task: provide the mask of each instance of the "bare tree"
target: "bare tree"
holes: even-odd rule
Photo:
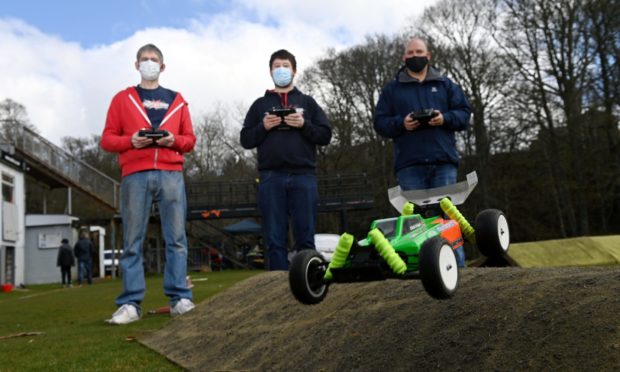
[[[330,146],[325,147],[322,159],[319,163],[322,173],[345,172],[367,172],[375,185],[375,191],[381,199],[385,199],[385,190],[393,184],[391,142],[377,135],[373,127],[373,120],[376,102],[385,84],[391,79],[395,78],[403,54],[404,42],[401,36],[376,35],[367,37],[365,43],[337,52],[333,49],[327,51],[326,55],[304,73],[299,86],[314,96],[326,111],[333,128],[333,138]]]
[[[240,126],[230,117],[234,110],[229,107],[219,105],[207,113],[194,120],[194,130],[196,137],[196,144],[194,150],[187,155],[187,174],[194,180],[203,180],[210,177],[220,177],[224,175],[224,170],[239,162],[247,162],[251,163],[252,161],[239,145],[238,140],[238,135]]]
[[[0,140],[6,142],[14,142],[17,138],[20,128],[25,127],[37,133],[38,131],[29,121],[26,108],[21,104],[8,98],[0,102],[0,123],[1,127],[0,132]]]
[[[553,179],[553,186],[558,196],[558,217],[565,228],[564,235],[590,234],[590,227],[587,195],[591,179],[586,175],[587,133],[592,124],[585,119],[584,114],[587,110],[589,88],[592,83],[592,69],[596,66],[589,18],[585,5],[588,1],[564,0],[554,2],[542,0],[504,0],[501,5],[503,20],[499,25],[497,40],[516,67],[523,82],[530,87],[535,106],[542,140],[546,141]]]
[[[586,122],[601,123],[587,132],[586,141],[586,147],[590,161],[590,171],[588,176],[592,181],[595,192],[594,198],[588,202],[597,205],[601,215],[597,219],[603,231],[607,231],[609,222],[614,212],[614,200],[620,199],[620,136],[618,132],[618,115],[620,107],[620,1],[590,1],[585,4],[585,10],[587,18],[589,34],[592,40],[592,49],[594,64],[590,70],[592,75],[591,84],[587,101],[590,102],[590,108],[586,114]]]
[[[68,136],[61,139],[61,147],[72,155],[88,164],[107,175],[116,179],[116,180],[120,180],[121,176],[120,166],[118,164],[118,155],[114,153],[110,153],[103,150],[100,146],[101,135],[91,135],[91,138],[77,138]]]
[[[478,173],[482,207],[488,207],[490,194],[489,183],[492,178],[489,162],[491,153],[509,151],[519,147],[531,134],[531,126],[524,126],[524,122],[515,118],[515,103],[511,100],[515,87],[514,73],[504,55],[493,41],[489,25],[495,22],[496,8],[494,0],[476,0],[464,2],[460,0],[444,0],[425,10],[422,16],[416,19],[409,33],[425,37],[429,42],[433,57],[433,62],[439,65],[462,87],[472,106],[472,125],[469,130],[460,135],[465,146],[462,150],[469,159],[473,159],[473,166]]]

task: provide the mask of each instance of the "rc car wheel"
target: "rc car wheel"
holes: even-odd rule
[[[450,245],[447,241],[440,237],[435,237],[424,242],[420,251],[420,261],[419,266],[422,283],[425,289],[429,295],[437,299],[446,299],[452,297],[456,290],[458,282],[458,269],[455,255]]]
[[[293,257],[289,273],[289,282],[291,290],[296,299],[302,303],[310,305],[319,303],[324,299],[327,293],[328,287],[323,278],[328,265],[324,258],[315,250],[311,249],[307,249],[299,252]]]
[[[510,242],[510,235],[508,223],[506,217],[500,210],[494,209],[486,209],[479,213],[476,218],[475,227],[476,244],[481,253],[488,257],[501,257],[508,252]]]

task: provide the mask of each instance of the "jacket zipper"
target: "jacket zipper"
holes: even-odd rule
[[[130,94],[129,93],[129,98],[145,120],[146,120],[149,125],[152,129],[152,125],[149,118],[148,117],[141,107],[136,101],[132,95]]]
[[[182,101],[177,107],[176,107],[166,116],[164,118],[160,124],[159,128],[162,128],[167,121],[171,117],[180,109],[185,105]],[[154,166],[157,170],[158,149],[157,147],[155,150],[155,156],[154,160],[155,162]]]

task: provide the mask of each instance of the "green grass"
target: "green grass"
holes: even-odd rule
[[[509,252],[510,257],[516,261],[522,267],[553,267],[576,266],[595,266],[620,265],[620,235],[613,235],[611,236],[604,236],[584,237],[523,243],[511,244]]]
[[[140,321],[124,326],[111,326],[104,322],[116,309],[114,300],[121,290],[121,280],[103,280],[95,282],[92,286],[61,288],[59,284],[30,286],[27,290],[16,290],[10,293],[0,293],[0,370],[5,371],[39,370],[52,371],[94,370],[99,371],[175,371],[181,369],[165,358],[135,341],[134,337],[140,333],[158,330],[172,319],[168,314],[146,315],[147,310],[167,306],[167,298],[163,293],[161,276],[147,277],[147,292],[142,308],[145,313]],[[229,270],[215,273],[192,273],[194,301],[198,303],[240,281],[261,272]],[[40,335],[2,339],[1,337],[24,332],[44,332]]]

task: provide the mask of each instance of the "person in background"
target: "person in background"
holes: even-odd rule
[[[61,241],[61,245],[58,252],[57,261],[57,265],[61,270],[61,279],[63,287],[72,287],[71,268],[75,265],[75,261],[73,253],[70,245],[68,239],[64,238]]]
[[[86,277],[88,284],[91,285],[92,283],[92,263],[94,252],[94,248],[93,244],[89,238],[87,231],[80,234],[80,238],[74,246],[74,254],[78,262],[78,285],[82,285]]]
[[[274,89],[267,90],[263,96],[255,100],[246,115],[240,135],[240,142],[245,149],[257,148],[259,179],[258,196],[264,231],[267,270],[288,270],[288,235],[289,217],[292,221],[295,251],[315,248],[314,239],[318,197],[317,181],[315,172],[316,164],[316,147],[328,145],[333,134],[325,113],[312,97],[304,94],[294,86],[294,77],[296,73],[296,60],[293,54],[283,49],[272,53],[269,62],[269,71],[275,85]],[[278,114],[274,109],[284,110]]]
[[[139,320],[142,314],[141,306],[146,290],[142,249],[152,205],[157,202],[165,246],[164,293],[169,297],[170,315],[178,316],[194,309],[193,294],[186,282],[188,247],[185,229],[187,207],[183,171],[184,155],[193,150],[196,141],[187,103],[181,94],[159,85],[159,77],[166,67],[161,49],[152,44],[147,44],[138,49],[134,68],[140,73],[141,79],[138,85],[129,87],[114,96],[109,108],[101,140],[101,147],[106,151],[118,154],[122,173],[120,206],[123,231],[123,252],[120,261],[123,283],[122,293],[116,298],[117,311],[106,321],[110,324],[126,324]],[[146,134],[161,136],[153,138]]]

